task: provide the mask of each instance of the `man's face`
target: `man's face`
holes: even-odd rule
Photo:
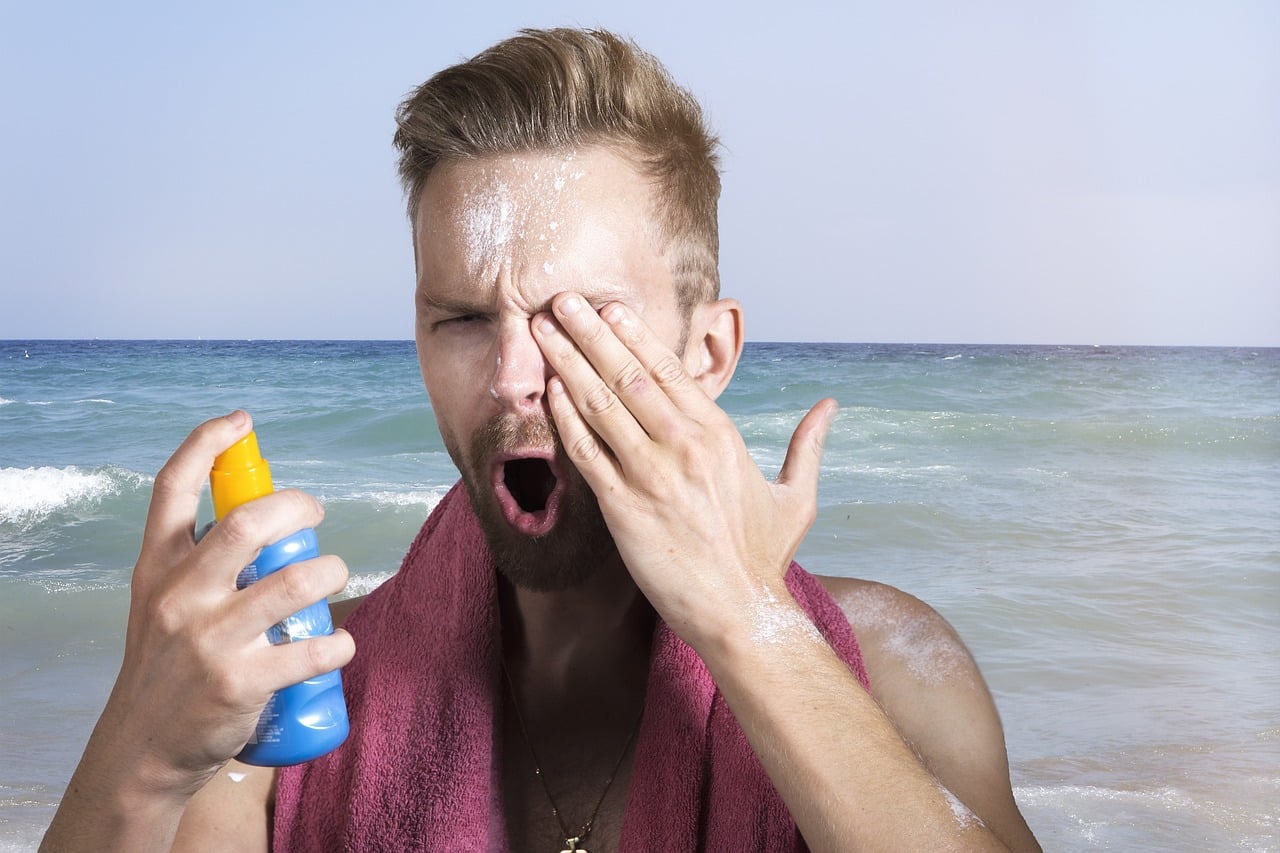
[[[416,338],[422,374],[445,444],[460,471],[500,569],[516,584],[534,589],[561,589],[579,582],[616,553],[594,496],[560,449],[545,397],[549,368],[530,330],[530,317],[549,308],[553,295],[570,289],[583,295],[596,308],[615,300],[635,309],[673,350],[679,346],[685,328],[668,264],[654,238],[651,187],[625,159],[601,147],[578,150],[501,156],[440,164],[426,181],[417,212],[415,243],[417,257]]]

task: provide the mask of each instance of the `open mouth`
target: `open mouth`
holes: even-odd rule
[[[558,519],[562,480],[557,474],[554,459],[547,456],[528,455],[503,458],[495,462],[492,474],[493,487],[505,519],[517,532],[532,536],[544,535],[552,529]]]
[[[546,509],[547,502],[554,490],[557,480],[546,460],[535,458],[511,459],[504,464],[504,481],[509,492],[523,511],[533,513]]]

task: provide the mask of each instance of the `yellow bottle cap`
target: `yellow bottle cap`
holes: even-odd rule
[[[215,517],[220,520],[233,509],[242,504],[261,496],[272,493],[274,489],[268,464],[261,456],[255,433],[252,431],[217,457],[210,473],[210,481]]]

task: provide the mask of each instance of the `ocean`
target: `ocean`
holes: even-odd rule
[[[1021,808],[1046,850],[1280,851],[1280,349],[967,346],[749,343],[740,371],[722,400],[765,473],[776,475],[794,424],[814,401],[831,394],[843,404],[826,447],[818,519],[798,558],[811,571],[890,582],[928,601],[955,625],[981,665],[1005,723],[1013,783]],[[389,577],[422,520],[456,478],[431,415],[411,342],[0,341],[0,851],[34,849],[65,787],[118,669],[133,564],[154,473],[194,425],[239,406],[251,412],[277,484],[305,488],[325,501],[322,549],[342,555],[353,571],[349,594],[365,593]]]

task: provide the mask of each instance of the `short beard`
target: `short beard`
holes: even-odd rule
[[[555,592],[578,586],[594,575],[604,564],[617,558],[617,549],[592,490],[565,457],[554,423],[544,416],[523,419],[505,413],[491,419],[474,433],[465,457],[453,437],[445,437],[446,446],[461,476],[499,572],[516,587],[538,592]],[[554,447],[566,480],[557,525],[545,536],[531,537],[517,533],[507,523],[489,484],[490,465],[496,454],[523,447]]]

